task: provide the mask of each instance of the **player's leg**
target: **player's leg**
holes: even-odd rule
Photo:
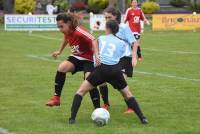
[[[124,57],[120,59],[120,64],[122,68],[122,72],[125,80],[127,80],[128,77],[132,78],[133,74],[133,73],[132,58],[130,57]],[[124,100],[126,104],[127,106],[127,107],[126,111],[124,113],[126,114],[129,113],[127,114],[132,113],[134,112],[132,108],[129,107],[127,102],[125,98]]]
[[[141,51],[140,45],[139,47],[138,45],[137,54],[137,55],[139,59],[142,58]]]
[[[93,105],[95,109],[98,108],[100,108],[100,97],[99,92],[97,88],[98,87],[94,87],[93,89],[89,91],[91,100],[92,100]],[[85,79],[89,76],[90,72],[86,72],[88,73],[85,73]]]
[[[67,71],[68,72],[72,72],[76,69],[75,68],[74,64],[69,61],[65,60],[67,61],[64,61],[59,65],[55,79],[55,95],[57,96],[61,96],[61,94],[64,84],[66,76]]]
[[[107,109],[108,111],[110,104],[109,105],[108,91],[108,87],[106,83],[102,83],[104,84],[99,85],[99,88],[101,95],[102,98],[104,103],[102,107],[103,108]]]
[[[90,97],[92,101],[93,105],[95,109],[98,108],[100,108],[100,95],[98,90],[97,87],[93,87],[95,88],[88,93],[90,93]],[[85,78],[85,80],[94,69],[94,63],[89,61],[84,61],[83,69]]]
[[[125,100],[126,98],[127,103],[130,108],[134,109],[135,112],[141,121],[141,122],[145,124],[146,123],[148,123],[146,118],[144,116],[136,100],[133,96],[131,92],[130,92],[126,81],[123,76],[122,72],[118,71],[120,72],[118,72],[114,74],[113,73],[112,79],[108,81],[115,89],[118,89],[124,98]]]
[[[141,122],[141,123],[146,124],[148,123],[148,121],[144,115],[143,114],[138,103],[135,98],[130,91],[127,85],[124,89],[120,90],[121,93],[124,98],[125,100],[126,98],[126,101],[129,107],[133,109],[134,109],[135,112],[139,118]]]
[[[133,110],[129,105],[129,104],[126,99],[124,99],[125,103],[126,103],[127,107],[126,111],[123,113],[127,114],[132,113],[134,112],[134,108]],[[127,74],[128,73],[123,73],[124,79],[127,80],[127,76],[128,78]]]
[[[76,68],[76,65],[77,59],[73,58],[74,57],[69,57],[68,60],[66,60],[60,63],[57,70],[55,78],[54,96],[48,101],[46,105],[49,106],[56,106],[60,105],[61,101],[60,103],[60,98],[64,84],[65,83],[66,75],[67,72],[75,72]]]
[[[100,67],[97,67],[93,72],[89,74],[89,75],[86,79],[81,85],[78,91],[77,91],[75,96],[74,97],[71,109],[71,117],[69,119],[69,124],[74,124],[75,122],[76,116],[78,111],[81,104],[82,98],[87,92],[94,89],[94,87],[98,86],[98,85],[103,83],[105,81],[102,78],[102,74],[99,72],[101,71]]]
[[[94,88],[86,79],[81,85],[77,92],[76,93],[73,99],[72,105],[71,108],[71,117],[69,119],[69,124],[74,124],[75,122],[76,116],[81,105],[82,99],[83,97],[86,93]]]
[[[138,43],[138,47],[137,52],[138,60],[141,61],[143,60],[143,58],[140,45],[141,43],[140,39],[140,35],[135,34],[135,38],[137,39]]]

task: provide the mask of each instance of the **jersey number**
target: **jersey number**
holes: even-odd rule
[[[112,57],[113,56],[115,49],[116,51],[116,46],[114,44],[110,43],[108,44],[104,41],[103,40],[101,45],[102,45],[100,52],[100,53],[104,52],[105,55],[109,57]],[[104,49],[107,44],[108,46],[106,50],[104,50]]]
[[[140,21],[140,17],[139,16],[135,16],[133,19],[133,23],[139,23]]]

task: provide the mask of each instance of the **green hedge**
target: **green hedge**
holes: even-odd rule
[[[171,0],[170,3],[172,6],[177,7],[184,7],[186,4],[186,2],[182,0]]]
[[[4,16],[0,16],[0,24],[4,24]]]
[[[24,14],[28,14],[29,12],[33,12],[35,9],[36,4],[35,0],[15,0],[15,10],[17,13]]]
[[[148,2],[144,2],[141,7],[144,13],[147,14],[151,14],[155,12],[160,9],[160,5],[159,4],[155,2],[151,2],[147,1]]]
[[[190,6],[191,10],[196,12],[199,13],[200,13],[200,0],[196,0],[195,2],[195,0],[191,0]]]
[[[106,8],[108,6],[109,2],[108,0],[88,0],[88,12],[98,13],[102,10]]]

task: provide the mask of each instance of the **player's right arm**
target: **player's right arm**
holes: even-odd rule
[[[64,37],[60,44],[60,48],[56,51],[55,50],[52,54],[52,57],[56,59],[62,52],[66,46],[67,44],[65,40],[65,39]]]
[[[99,55],[99,45],[97,39],[95,39],[95,41],[94,39],[92,43],[93,45],[94,54],[95,58],[95,62],[97,66],[101,64],[101,63]]]
[[[125,18],[124,22],[126,23],[129,19],[129,12],[130,8],[129,7],[126,11],[125,16]]]

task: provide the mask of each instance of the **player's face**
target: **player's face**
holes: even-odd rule
[[[69,24],[68,23],[64,23],[64,21],[62,20],[58,21],[57,22],[57,27],[59,28],[60,32],[64,33],[68,33],[70,31]]]
[[[137,6],[137,0],[133,0],[132,3],[132,7],[136,8]]]
[[[116,16],[115,16],[110,13],[105,12],[107,13],[104,14],[106,21],[112,20],[116,20]]]

